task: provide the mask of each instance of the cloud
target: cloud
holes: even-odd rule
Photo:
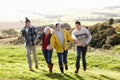
[[[60,19],[66,15],[59,14],[49,15],[41,13],[35,12],[31,12],[23,10],[19,11],[21,13],[28,13],[29,14],[38,15],[48,19]]]
[[[105,7],[105,9],[113,9],[111,10],[115,9],[119,9],[120,7],[120,6],[108,6],[110,7]]]
[[[49,15],[40,13],[34,12],[28,12],[35,15],[39,15],[45,17],[43,18],[54,19],[59,19],[65,16],[63,15],[59,15],[61,14],[55,15]]]
[[[51,19],[55,19],[58,18],[56,19],[61,18],[64,16],[62,15],[47,15],[43,17]]]
[[[80,18],[80,17],[74,20],[77,21],[75,20],[86,21],[104,21],[108,20],[108,18],[100,16],[96,17],[90,17]]]
[[[102,16],[109,17],[120,17],[118,14],[111,13],[101,12],[92,12],[91,14],[104,15]]]

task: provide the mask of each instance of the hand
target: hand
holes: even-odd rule
[[[48,45],[47,48],[47,50],[51,50],[52,49],[50,45]]]
[[[86,43],[85,43],[81,46],[84,47],[86,46]]]
[[[79,42],[76,40],[74,40],[74,44],[77,44]]]
[[[35,39],[34,41],[35,45],[37,43],[37,39]]]

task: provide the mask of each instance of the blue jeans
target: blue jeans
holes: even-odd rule
[[[57,52],[58,60],[59,66],[63,66],[63,62],[65,64],[67,64],[67,58],[68,50],[67,50],[62,53]]]
[[[51,50],[42,50],[45,60],[47,64],[52,64],[52,57],[53,49]]]
[[[76,69],[79,69],[80,67],[80,59],[82,55],[82,59],[83,67],[86,67],[86,58],[87,46],[85,47],[78,46],[76,47],[77,51],[76,64]]]

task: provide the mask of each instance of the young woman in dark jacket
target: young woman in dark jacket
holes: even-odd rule
[[[49,72],[52,73],[53,65],[52,61],[52,57],[53,49],[50,48],[50,44],[51,32],[51,28],[49,27],[45,27],[44,31],[39,37],[39,38],[42,42],[42,50],[44,57],[49,69]]]

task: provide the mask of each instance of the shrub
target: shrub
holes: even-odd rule
[[[52,28],[54,28],[54,25],[52,24],[48,25],[38,26],[37,28],[38,32],[40,35],[42,31],[43,33],[44,28],[48,26]],[[61,27],[66,29],[69,30],[71,28],[69,24],[67,23],[63,23],[62,22]]]
[[[113,34],[113,35],[107,38],[106,43],[111,44],[113,46],[120,44],[120,35],[116,34]]]
[[[92,39],[90,43],[90,46],[96,48],[102,48],[104,44],[111,44],[113,47],[113,44],[116,45],[118,44],[118,41],[115,41],[116,39],[114,41],[113,37],[109,38],[109,36],[114,36],[113,35],[113,34],[117,34],[114,28],[106,23],[102,23],[100,24],[101,23],[94,25],[94,26],[89,28],[89,30],[92,36]],[[118,36],[117,37],[119,40]],[[114,37],[115,39],[115,36]]]
[[[2,39],[1,35],[0,38],[1,39]]]
[[[110,49],[111,47],[111,45],[109,44],[105,44],[101,47],[104,49]]]
[[[9,30],[5,30],[1,31],[1,34],[5,36],[8,35],[16,35],[18,33],[13,29],[7,29]]]
[[[111,25],[114,23],[114,19],[112,18],[111,17],[108,21],[108,24]]]

